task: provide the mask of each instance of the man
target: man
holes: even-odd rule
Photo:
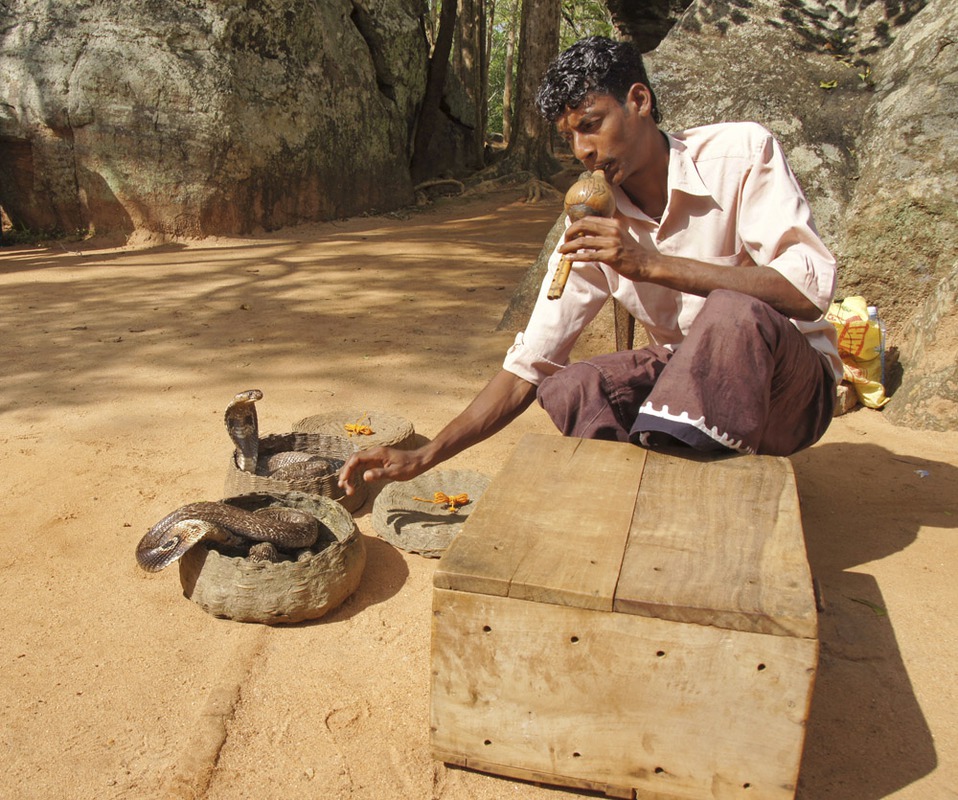
[[[602,169],[614,188],[617,209],[613,218],[586,217],[570,225],[555,252],[527,327],[507,353],[503,368],[464,410],[429,443],[412,452],[378,447],[351,456],[339,479],[346,488],[357,469],[368,479],[408,480],[495,433],[521,414],[536,397],[564,435],[634,442],[639,445],[682,444],[698,449],[786,455],[817,442],[830,422],[841,367],[832,326],[823,317],[835,290],[835,260],[818,237],[807,203],[773,136],[752,122],[714,125],[668,135],[658,129],[659,112],[639,51],[633,45],[590,36],[558,56],[545,75],[536,100],[540,110],[557,128],[586,169]],[[575,339],[611,295],[619,301],[647,330],[651,343],[647,348],[613,353],[571,365],[567,364]],[[561,299],[547,300],[547,290],[560,258],[574,258],[575,265]]]

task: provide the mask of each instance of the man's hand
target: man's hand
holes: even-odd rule
[[[527,381],[501,369],[465,410],[442,429],[435,439],[414,450],[409,451],[386,447],[376,447],[352,454],[340,471],[338,483],[350,495],[356,491],[352,482],[360,471],[366,481],[387,480],[409,480],[425,472],[467,448],[487,438],[500,430],[525,410],[535,398],[536,387]]]
[[[426,471],[426,464],[419,450],[405,450],[389,447],[376,447],[353,453],[340,470],[338,484],[346,490],[347,496],[355,493],[355,476],[359,471],[365,481],[388,480],[402,481],[411,479]]]
[[[645,281],[649,279],[648,270],[650,256],[629,233],[628,227],[621,219],[589,216],[571,224],[566,231],[564,240],[558,247],[559,252],[575,261],[597,261],[605,264],[623,276],[634,281]],[[579,257],[573,257],[579,252]]]

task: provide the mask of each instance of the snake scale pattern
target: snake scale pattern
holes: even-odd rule
[[[294,550],[311,547],[319,536],[319,521],[307,512],[285,507],[272,507],[249,511],[221,502],[197,502],[182,507],[172,512],[155,524],[141,540],[136,551],[136,558],[140,566],[147,571],[156,572],[175,562],[200,540],[212,541],[241,552],[253,542],[265,543],[284,550]],[[265,559],[260,554],[268,548],[256,548],[253,560],[278,560],[278,555]]]

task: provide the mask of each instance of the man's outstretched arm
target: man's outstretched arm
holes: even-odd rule
[[[377,447],[354,453],[340,471],[339,484],[349,495],[354,492],[353,479],[355,474],[360,471],[366,481],[387,480],[409,480],[496,433],[521,414],[533,401],[536,391],[535,385],[503,369],[484,387],[467,408],[448,424],[432,441],[415,450],[404,450],[388,447]]]

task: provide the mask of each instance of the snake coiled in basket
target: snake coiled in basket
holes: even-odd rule
[[[263,397],[261,390],[249,390],[237,394],[226,410],[225,419],[227,430],[236,448],[228,469],[225,487],[226,494],[235,495],[262,492],[279,492],[296,491],[332,498],[352,512],[366,500],[366,485],[360,478],[354,494],[348,496],[338,483],[338,471],[358,446],[343,437],[317,433],[302,433],[274,434],[260,437],[255,403]]]
[[[201,540],[214,541],[230,547],[242,548],[253,542],[266,542],[285,550],[298,550],[314,544],[319,534],[319,527],[316,518],[305,512],[292,508],[272,507],[249,511],[221,502],[196,502],[176,509],[153,526],[141,540],[136,549],[137,562],[146,571],[155,572],[163,569],[176,561]]]

